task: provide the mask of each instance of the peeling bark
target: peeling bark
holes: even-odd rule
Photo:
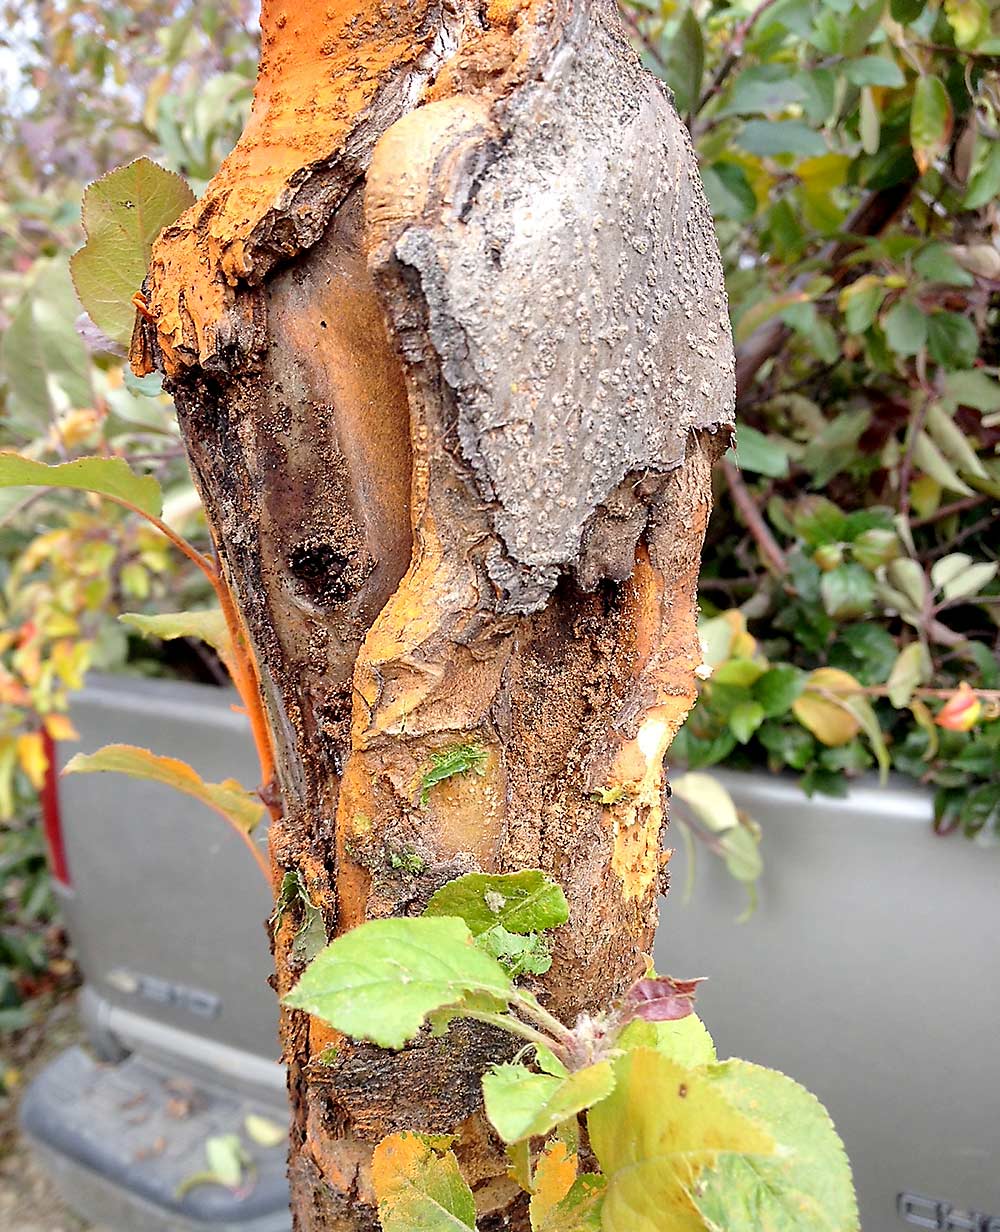
[[[641,69],[604,0],[359,5],[337,0],[329,7],[264,0],[261,74],[247,131],[201,201],[158,240],[146,292],[154,320],[137,325],[132,363],[165,370],[215,538],[257,660],[274,741],[283,815],[271,829],[276,871],[299,870],[332,935],[368,918],[418,912],[437,887],[463,871],[545,867],[565,886],[572,914],[538,994],[562,1017],[597,1008],[622,991],[651,944],[658,890],[665,887],[663,754],[695,697],[695,585],[710,500],[709,469],[732,428],[733,360],[720,261],[687,134],[660,86]],[[393,1054],[340,1041],[335,1062],[324,1063],[331,1030],[299,1013],[284,1013],[281,1032],[294,1113],[290,1171],[298,1230],[376,1229],[368,1169],[372,1146],[402,1127],[453,1132],[486,1229],[527,1227],[526,1212],[480,1110],[479,1074],[505,1044],[491,1029],[467,1024]],[[420,805],[419,782],[432,753],[472,740],[486,750],[485,774],[449,778]],[[275,935],[276,990],[283,993],[298,977],[289,919]]]

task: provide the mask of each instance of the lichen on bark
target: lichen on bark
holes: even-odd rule
[[[572,914],[538,994],[559,1015],[595,1009],[622,990],[650,946],[662,880],[663,754],[694,698],[696,574],[710,500],[710,467],[732,426],[733,366],[721,267],[688,136],[663,89],[639,67],[606,0],[494,0],[491,4],[338,0],[326,7],[264,0],[262,68],[248,130],[200,202],[157,242],[146,290],[153,319],[137,326],[132,362],[164,368],[221,557],[254,648],[275,740],[283,813],[271,832],[276,869],[298,871],[332,934],[374,916],[412,913],[457,872],[543,867],[564,883]],[[466,1025],[443,1041],[421,1039],[398,1056],[341,1041],[332,1065],[325,1025],[286,1011],[281,1028],[294,1112],[290,1175],[298,1229],[376,1228],[367,1163],[379,1136],[401,1127],[453,1131],[486,1228],[526,1228],[524,1208],[480,1110],[479,1073],[499,1042],[487,1029]],[[422,792],[428,766],[460,741],[482,749],[475,774],[456,774]],[[275,934],[276,990],[285,991],[298,975],[291,918]]]

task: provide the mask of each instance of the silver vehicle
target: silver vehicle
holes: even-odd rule
[[[683,852],[675,856],[674,885],[657,940],[657,966],[678,976],[708,975],[698,1006],[723,1055],[738,1054],[788,1072],[815,1091],[834,1115],[854,1165],[865,1232],[899,1232],[906,1227],[1000,1232],[1000,902],[997,855],[963,841],[934,838],[928,796],[913,786],[860,784],[843,800],[805,799],[792,780],[723,773],[736,801],[763,825],[765,869],[759,908],[746,924],[737,924],[742,890],[707,856],[700,859],[691,903],[683,902]],[[247,1113],[286,1118],[266,932],[269,892],[244,847],[212,814],[167,789],[111,775],[62,778],[48,820],[60,895],[85,979],[80,1001],[94,1052],[74,1048],[56,1059],[26,1094],[22,1123],[74,1206],[97,1222],[128,1232],[216,1229],[276,1232],[289,1228],[283,1146],[258,1146],[245,1133]],[[233,776],[254,784],[257,772],[247,732],[223,690],[156,682],[98,680],[77,700],[73,716],[87,750],[121,740],[184,758],[210,780]],[[239,1132],[254,1163],[242,1192],[204,1184],[182,1193],[184,1179],[204,1169],[207,1138]]]

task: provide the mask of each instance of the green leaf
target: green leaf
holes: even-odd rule
[[[922,642],[916,640],[903,649],[898,656],[887,681],[889,700],[894,707],[901,708],[909,705],[915,689],[929,679],[932,667],[929,655],[926,648]]]
[[[160,486],[154,477],[137,475],[122,458],[84,458],[52,466],[3,450],[0,454],[0,487],[35,486],[81,490],[95,493],[130,503],[151,516],[158,517],[163,507]]]
[[[704,1175],[728,1156],[767,1155],[775,1148],[771,1136],[730,1105],[710,1069],[687,1070],[656,1049],[636,1048],[615,1063],[615,1090],[588,1113],[590,1141],[608,1183],[602,1215],[604,1232],[702,1232],[704,1223],[695,1209],[694,1196]],[[756,1222],[718,1226],[757,1228]]]
[[[750,153],[760,157],[791,155],[802,157],[816,157],[828,151],[826,143],[820,134],[799,120],[754,120],[746,122],[736,135],[737,144]]]
[[[505,1143],[510,1143],[548,1133],[563,1121],[596,1104],[610,1093],[614,1085],[613,1069],[610,1061],[602,1061],[571,1073],[564,1078],[542,1073],[536,1073],[519,1064],[495,1065],[484,1074],[482,1081],[487,1117]]]
[[[979,347],[979,338],[974,323],[966,317],[953,312],[936,312],[927,318],[928,348],[930,357],[947,369],[965,369],[971,366],[977,355]]]
[[[960,573],[943,583],[943,595],[945,600],[950,602],[965,599],[974,599],[994,580],[1000,567],[997,562],[980,562],[971,565]]]
[[[905,357],[916,355],[927,343],[928,330],[927,317],[914,302],[906,300],[899,300],[885,313],[882,322],[889,348],[898,355]]]
[[[684,1068],[694,1068],[712,1063],[716,1060],[716,1052],[711,1036],[697,1015],[692,1013],[681,1019],[661,1022],[648,1022],[642,1019],[633,1019],[618,1036],[616,1045],[626,1051],[638,1048],[652,1048],[659,1051]]]
[[[728,872],[735,880],[746,883],[756,882],[763,870],[763,862],[760,850],[760,835],[743,824],[725,832],[718,840],[719,852],[723,857]]]
[[[683,115],[696,107],[700,96],[705,59],[705,51],[700,22],[688,7],[684,12],[667,52],[663,75],[668,84],[674,92],[678,111]]]
[[[859,108],[859,131],[863,150],[870,155],[876,155],[880,149],[881,139],[881,118],[879,110],[874,98],[872,87],[866,85],[861,92]]]
[[[958,475],[930,436],[925,430],[921,430],[915,440],[913,450],[913,459],[919,469],[934,479],[945,488],[963,495],[972,495],[972,490]]]
[[[824,608],[831,617],[838,620],[850,620],[869,614],[874,606],[875,594],[875,583],[871,574],[861,564],[849,563],[823,574],[820,585]]]
[[[949,401],[957,405],[965,405],[984,412],[1000,410],[1000,381],[979,368],[969,370],[948,372],[944,379],[945,394]]]
[[[857,1232],[860,1226],[850,1167],[841,1142],[825,1109],[808,1091],[780,1073],[741,1061],[729,1061],[714,1068],[712,1081],[728,1105],[751,1120],[777,1144],[777,1150],[764,1154],[721,1155],[713,1168],[703,1172],[692,1200],[709,1227],[723,1229],[766,1229],[770,1232]]]
[[[441,1149],[434,1139],[411,1133],[398,1133],[383,1139],[375,1149],[371,1172],[382,1232],[465,1232],[475,1228],[476,1213],[474,1195],[462,1176],[457,1159],[452,1151]]]
[[[39,261],[32,285],[25,291],[0,341],[0,370],[7,386],[4,419],[9,426],[33,437],[62,412],[93,405],[94,394],[91,382],[91,362],[84,344],[75,328],[77,306],[67,271],[54,262]]]
[[[83,773],[106,772],[121,773],[134,778],[159,783],[191,796],[221,815],[243,832],[250,834],[262,818],[264,804],[231,778],[217,784],[207,783],[186,763],[177,759],[155,754],[146,749],[122,744],[107,745],[93,754],[76,754],[67,764],[63,773]]]
[[[789,459],[787,449],[780,441],[770,437],[747,425],[739,425],[737,432],[735,454],[737,465],[742,470],[774,478],[786,478],[789,472]]]
[[[905,84],[905,78],[903,72],[895,61],[886,57],[877,55],[868,55],[844,64],[844,74],[851,83],[859,87],[876,87],[899,88]]]
[[[754,697],[761,704],[766,718],[775,718],[786,714],[805,686],[805,674],[795,666],[784,665],[769,669],[753,686]]]
[[[926,4],[926,0],[890,0],[890,11],[894,20],[904,25],[914,22],[921,16]]]
[[[742,114],[760,114],[769,115],[804,102],[806,98],[806,86],[794,75],[789,73],[786,64],[766,64],[746,69],[735,78],[727,100],[718,112],[719,116]]]
[[[535,933],[520,935],[511,932],[502,926],[497,925],[476,936],[477,945],[498,962],[514,978],[524,974],[542,975],[551,968],[552,956],[548,944],[544,938]]]
[[[715,217],[747,222],[755,214],[757,206],[756,197],[744,170],[739,164],[727,161],[719,161],[702,169],[702,177],[705,191]]]
[[[275,907],[269,922],[274,927],[287,910],[297,908],[300,918],[300,924],[292,939],[291,952],[298,965],[306,965],[327,945],[328,937],[322,912],[312,899],[301,870],[295,869],[284,873],[277,897]]]
[[[749,701],[738,704],[729,715],[729,728],[742,744],[746,744],[763,721],[765,717],[765,711],[758,701]]]
[[[926,411],[925,425],[927,430],[941,450],[959,469],[980,479],[988,479],[988,473],[965,435],[952,418],[951,414],[939,403],[932,403]]]
[[[887,293],[887,289],[878,275],[864,275],[843,289],[839,298],[839,305],[844,314],[846,327],[851,333],[862,334],[870,328],[874,321]]]
[[[424,807],[428,804],[431,790],[439,784],[453,777],[471,773],[483,777],[489,753],[484,746],[474,742],[461,742],[432,754],[431,759],[420,780],[419,804]]]
[[[448,883],[431,896],[424,916],[452,916],[462,918],[475,937],[499,925],[512,933],[527,934],[560,926],[568,921],[568,905],[561,887],[542,871],[529,869],[510,874],[467,874]]]
[[[232,662],[233,655],[231,642],[225,620],[220,608],[216,607],[202,610],[150,615],[126,613],[117,617],[121,622],[147,637],[158,638],[165,641],[183,638],[192,638],[203,642],[215,649],[224,663]]]
[[[1000,140],[992,139],[985,159],[972,176],[962,204],[964,209],[969,210],[978,209],[996,199],[1000,193]]]
[[[337,938],[315,958],[283,1001],[290,1007],[305,1010],[354,1038],[370,1040],[382,1047],[398,1049],[415,1036],[429,1013],[460,1002],[466,994],[485,994],[506,1001],[513,995],[512,981],[500,965],[480,950],[465,924],[456,918],[422,918],[372,920]]]
[[[177,219],[196,199],[183,179],[143,157],[127,165],[112,171],[89,186],[83,197],[82,220],[88,242],[71,258],[70,267],[81,303],[93,320],[108,336],[126,346],[130,341],[135,317],[132,296],[142,288],[154,241],[162,229]]]
[[[937,284],[966,287],[974,285],[975,280],[972,274],[961,266],[947,245],[942,243],[932,243],[922,250],[914,260],[914,268],[918,274],[929,282]]]
[[[943,153],[951,137],[953,118],[952,105],[943,81],[938,76],[924,75],[919,77],[914,88],[910,122],[910,139],[914,157],[919,171],[923,174],[935,159]]]

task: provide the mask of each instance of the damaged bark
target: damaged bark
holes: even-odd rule
[[[220,555],[255,655],[272,732],[282,810],[270,837],[275,874],[298,871],[332,936],[369,918],[419,912],[435,889],[462,872],[543,867],[564,885],[572,914],[538,994],[562,1018],[597,1009],[623,990],[650,947],[663,875],[664,754],[695,696],[695,590],[714,459],[728,441],[734,396],[733,359],[720,260],[688,137],[661,86],[642,70],[605,0],[493,0],[493,4],[335,0],[328,6],[264,0],[262,66],[247,131],[201,200],[157,241],[146,291],[152,318],[137,325],[132,363],[165,371]],[[370,1151],[383,1135],[404,1128],[452,1132],[485,1229],[528,1227],[499,1144],[481,1116],[480,1072],[504,1045],[490,1029],[466,1023],[393,1054],[335,1039],[322,1023],[286,1010],[281,1029],[293,1109],[290,1173],[297,1230],[358,1232],[377,1228],[369,1175]],[[453,776],[419,799],[433,754],[474,743],[484,773]],[[285,993],[301,970],[290,918],[275,933],[276,990]]]

